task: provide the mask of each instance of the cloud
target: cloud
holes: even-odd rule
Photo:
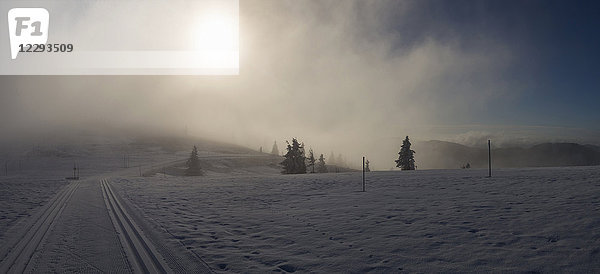
[[[426,7],[409,2],[313,1],[240,1],[240,76],[154,77],[3,77],[2,101],[11,106],[0,123],[21,132],[31,132],[33,128],[92,128],[101,125],[119,129],[128,128],[180,132],[186,125],[191,133],[254,147],[269,147],[275,138],[281,145],[284,139],[298,137],[318,153],[342,153],[353,160],[367,154],[374,168],[387,168],[396,156],[401,138],[407,135],[419,139],[434,139],[440,136],[433,131],[423,129],[427,125],[459,123],[482,111],[494,100],[506,100],[514,95],[508,85],[500,79],[513,58],[509,47],[496,41],[480,42],[477,46],[465,47],[461,37],[424,33],[419,40],[396,30],[408,24],[415,25],[411,14]]]
[[[600,137],[600,132],[583,128],[544,126],[528,126],[506,125],[487,126],[477,125],[457,126],[456,133],[440,138],[445,140],[462,144],[469,146],[483,146],[487,144],[487,140],[492,140],[494,147],[525,147],[545,142],[571,142],[587,144],[597,144]]]

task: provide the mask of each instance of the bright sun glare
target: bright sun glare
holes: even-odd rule
[[[238,32],[237,27],[232,17],[226,15],[213,13],[200,17],[194,29],[195,48],[198,50],[223,51],[238,50]]]

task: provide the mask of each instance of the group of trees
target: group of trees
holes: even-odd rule
[[[307,156],[304,150],[304,144],[297,141],[297,139],[293,137],[292,143],[286,142],[288,147],[286,154],[282,155],[286,158],[281,164],[284,168],[283,173],[289,174],[306,173],[308,172],[313,173],[325,173],[330,171],[328,171],[327,165],[334,165],[338,171],[340,166],[347,168],[348,166],[344,157],[340,154],[338,154],[337,159],[332,151],[329,158],[327,158],[321,153],[318,157],[310,148]],[[271,155],[279,155],[278,147],[276,141],[275,141],[272,148]],[[305,172],[301,163],[301,157],[304,157],[306,169]],[[325,159],[328,159],[328,163],[326,164]]]
[[[283,168],[282,174],[298,174],[307,173],[308,169],[312,174],[316,172],[321,173],[327,172],[324,155],[320,154],[318,161],[315,157],[313,150],[309,148],[308,156],[305,156],[305,151],[304,144],[299,143],[297,139],[293,137],[291,145],[288,141],[287,148],[287,152],[284,156],[285,158],[281,164]],[[416,168],[414,156],[415,151],[411,149],[411,145],[408,135],[404,140],[397,160],[395,160],[396,166],[403,170],[415,170]],[[368,158],[365,163],[365,171],[370,172],[370,163]],[[344,163],[343,159],[340,154],[338,158],[338,162]],[[330,159],[334,158],[332,151]],[[276,144],[274,144],[274,151],[276,148]]]
[[[312,173],[318,172],[319,173],[324,173],[328,172],[327,167],[325,162],[325,158],[322,153],[317,160],[315,157],[315,155],[312,149],[309,149],[308,157],[305,154],[305,148],[304,144],[299,143],[297,139],[293,137],[291,145],[288,141],[287,144],[287,151],[281,164],[283,168],[282,173],[287,174],[300,174],[307,173],[308,169]],[[273,148],[276,148],[275,144]]]
[[[285,158],[281,164],[283,167],[282,173],[291,174],[297,174],[306,173],[307,168],[306,167],[306,159],[305,155],[304,144],[299,143],[295,137],[291,144],[287,141],[287,152],[284,156]]]
[[[328,171],[325,161],[325,158],[323,154],[320,154],[319,158],[317,160],[314,156],[314,153],[312,149],[313,148],[309,149],[309,155],[307,159],[308,164],[307,166],[311,168],[311,173],[315,173],[315,167],[317,173],[327,173]]]
[[[293,138],[291,144],[286,141],[287,145],[287,151],[281,164],[283,168],[282,174],[300,174],[307,173],[308,169],[312,173],[326,173],[328,171],[324,156],[322,153],[317,160],[313,150],[309,148],[308,156],[305,155],[305,148],[304,143],[300,143],[296,138]],[[396,166],[403,170],[414,170],[416,167],[414,157],[415,151],[411,149],[411,144],[408,136],[406,136],[400,150],[398,159],[396,161]],[[195,176],[203,174],[200,164],[197,147],[194,146],[187,163],[186,175],[191,176]],[[274,155],[280,155],[275,141],[271,153]],[[337,165],[345,163],[340,153],[337,161]],[[370,171],[368,158],[365,163],[365,171]],[[330,158],[333,159],[333,151]],[[260,150],[262,153],[262,146]]]
[[[291,145],[288,141],[287,144],[287,151],[284,156],[285,158],[281,163],[283,169],[282,173],[287,174],[298,174],[307,173],[307,169],[312,173],[318,172],[319,173],[327,173],[328,171],[324,156],[322,153],[317,160],[311,147],[309,150],[308,158],[305,154],[304,144],[299,143],[297,139],[293,137]],[[200,164],[197,147],[194,145],[186,164],[187,168],[185,172],[186,176],[197,176],[203,174]],[[279,152],[276,141],[272,149],[271,154],[275,155],[279,155]],[[260,147],[258,152],[262,152],[262,147]]]

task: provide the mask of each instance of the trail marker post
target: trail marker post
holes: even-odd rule
[[[492,141],[488,140],[488,170],[489,172],[488,177],[491,177],[492,175],[491,171],[492,167],[491,160],[491,142]]]
[[[367,191],[365,189],[365,158],[363,155],[362,160],[362,190],[363,192]]]

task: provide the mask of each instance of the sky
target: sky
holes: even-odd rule
[[[477,47],[478,43],[489,39],[495,43],[507,45],[514,57],[513,62],[507,71],[505,80],[513,83],[513,87],[519,89],[518,99],[510,107],[511,113],[498,109],[482,113],[485,120],[510,124],[520,123],[537,125],[587,127],[598,129],[599,113],[596,109],[600,96],[597,90],[600,83],[600,71],[596,67],[600,57],[597,51],[600,45],[597,14],[600,8],[596,1],[477,1],[475,6],[473,1],[435,1],[430,3],[418,2],[433,8],[426,12],[433,18],[438,18],[425,23],[425,32],[443,29],[438,35],[447,39],[459,39],[461,44],[467,47]],[[436,22],[446,25],[446,29],[436,26]],[[496,113],[502,113],[501,117],[493,117]]]
[[[405,135],[415,140],[439,139],[477,146],[491,138],[497,146],[561,141],[600,144],[600,91],[599,20],[600,5],[593,1],[382,1],[301,1],[251,0],[240,2],[240,74],[232,76],[0,76],[0,124],[5,140],[14,140],[68,130],[127,131],[139,130],[179,134],[187,127],[190,134],[234,143],[254,148],[270,148],[274,140],[281,144],[295,136],[314,149],[317,154],[344,153],[348,158],[359,159],[359,155],[371,155],[373,166],[393,160]],[[99,20],[90,26],[79,26],[81,30],[102,28],[106,23]]]

